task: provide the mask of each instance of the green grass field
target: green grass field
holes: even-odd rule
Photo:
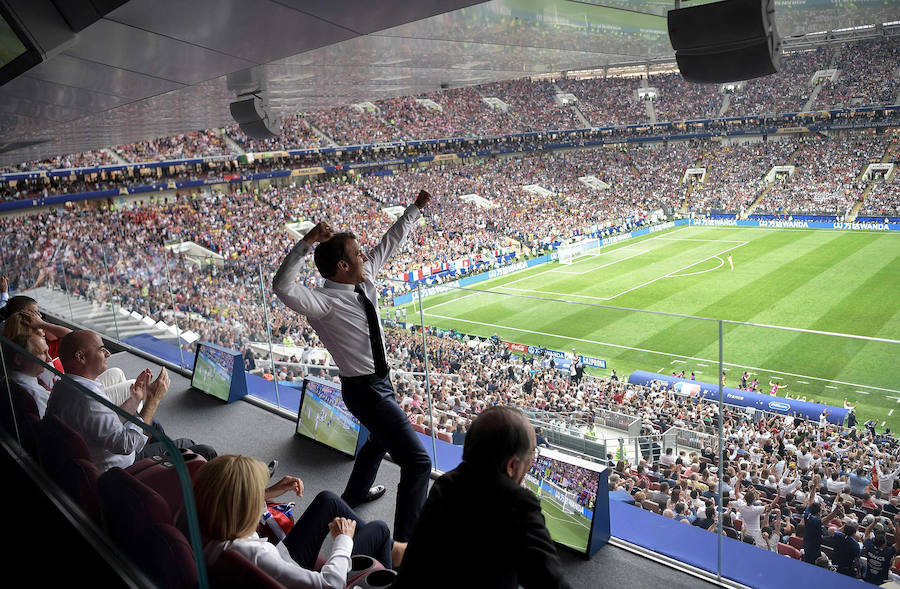
[[[607,360],[607,375],[613,367],[624,378],[635,368],[666,373],[694,370],[698,380],[715,383],[719,351],[718,322],[637,312],[629,308],[887,339],[900,339],[900,234],[828,230],[691,227],[676,228],[608,246],[570,265],[550,263],[424,300],[424,323],[486,337],[496,333],[504,340],[585,354]],[[744,369],[758,377],[761,392],[768,392],[770,380],[789,385],[785,392],[840,406],[845,398],[857,403],[860,423],[871,417],[893,430],[900,426],[900,344],[845,338],[831,335],[725,323],[722,343],[728,386],[737,386]],[[418,322],[419,310],[412,304],[407,315]],[[729,267],[727,256],[732,255],[734,270]]]
[[[309,396],[305,401],[300,417],[297,431],[301,434],[352,455],[355,453],[358,433],[355,429],[345,429],[340,419],[336,415],[329,425],[327,420],[323,422],[316,422],[324,406],[327,417],[331,417],[334,409]]]
[[[219,367],[201,353],[198,358],[192,379],[192,386],[197,388],[220,399],[227,401],[229,396],[231,382],[230,378],[221,367]]]
[[[545,493],[541,499],[541,510],[544,515],[547,528],[553,540],[577,550],[582,551],[586,550],[590,532],[590,521],[584,515],[564,513],[560,505]],[[536,493],[537,485],[530,480],[526,479],[525,484],[529,490]]]

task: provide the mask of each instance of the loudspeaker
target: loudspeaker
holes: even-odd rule
[[[725,0],[718,2],[668,11],[668,23],[669,35],[679,68],[685,81],[701,83],[718,83],[745,80],[779,72],[782,49],[774,18],[774,0]]]
[[[274,119],[270,119],[267,107],[256,95],[242,100],[237,101],[230,104],[231,115],[242,131],[249,137],[253,139],[269,139],[279,135],[278,124]]]

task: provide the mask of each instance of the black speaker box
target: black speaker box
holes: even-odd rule
[[[676,60],[684,80],[701,83],[718,83],[745,80],[775,73],[780,70],[781,42],[774,22],[774,0],[725,0],[720,2],[673,10],[668,12],[668,25],[670,41],[676,52]]]

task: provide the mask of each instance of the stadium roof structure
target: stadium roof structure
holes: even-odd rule
[[[87,0],[60,3],[49,0],[0,0],[0,6],[33,30],[52,25],[54,6],[70,10],[65,20],[74,32],[56,46],[41,46],[44,61],[0,87],[0,164],[11,164],[56,155],[80,152],[231,124],[228,104],[236,99],[228,79],[250,78],[264,87],[273,114],[278,115],[561,71],[603,68],[615,64],[673,59],[666,28],[666,13],[675,3],[658,0],[399,0],[330,2],[321,0]],[[776,0],[776,23],[783,38],[894,21],[900,16],[900,0]],[[682,0],[682,7],[706,1]]]

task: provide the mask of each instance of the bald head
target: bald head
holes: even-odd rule
[[[519,410],[506,406],[493,406],[484,411],[472,422],[464,442],[463,460],[481,470],[501,472],[514,479],[520,479],[519,468],[515,468],[513,473],[509,471],[511,461],[517,462],[516,467],[524,466],[525,472],[530,465],[536,441],[533,427]]]
[[[104,346],[103,341],[97,333],[87,330],[72,331],[60,340],[59,357],[66,373],[80,376],[90,379],[95,379],[107,369],[106,363],[109,353]]]

